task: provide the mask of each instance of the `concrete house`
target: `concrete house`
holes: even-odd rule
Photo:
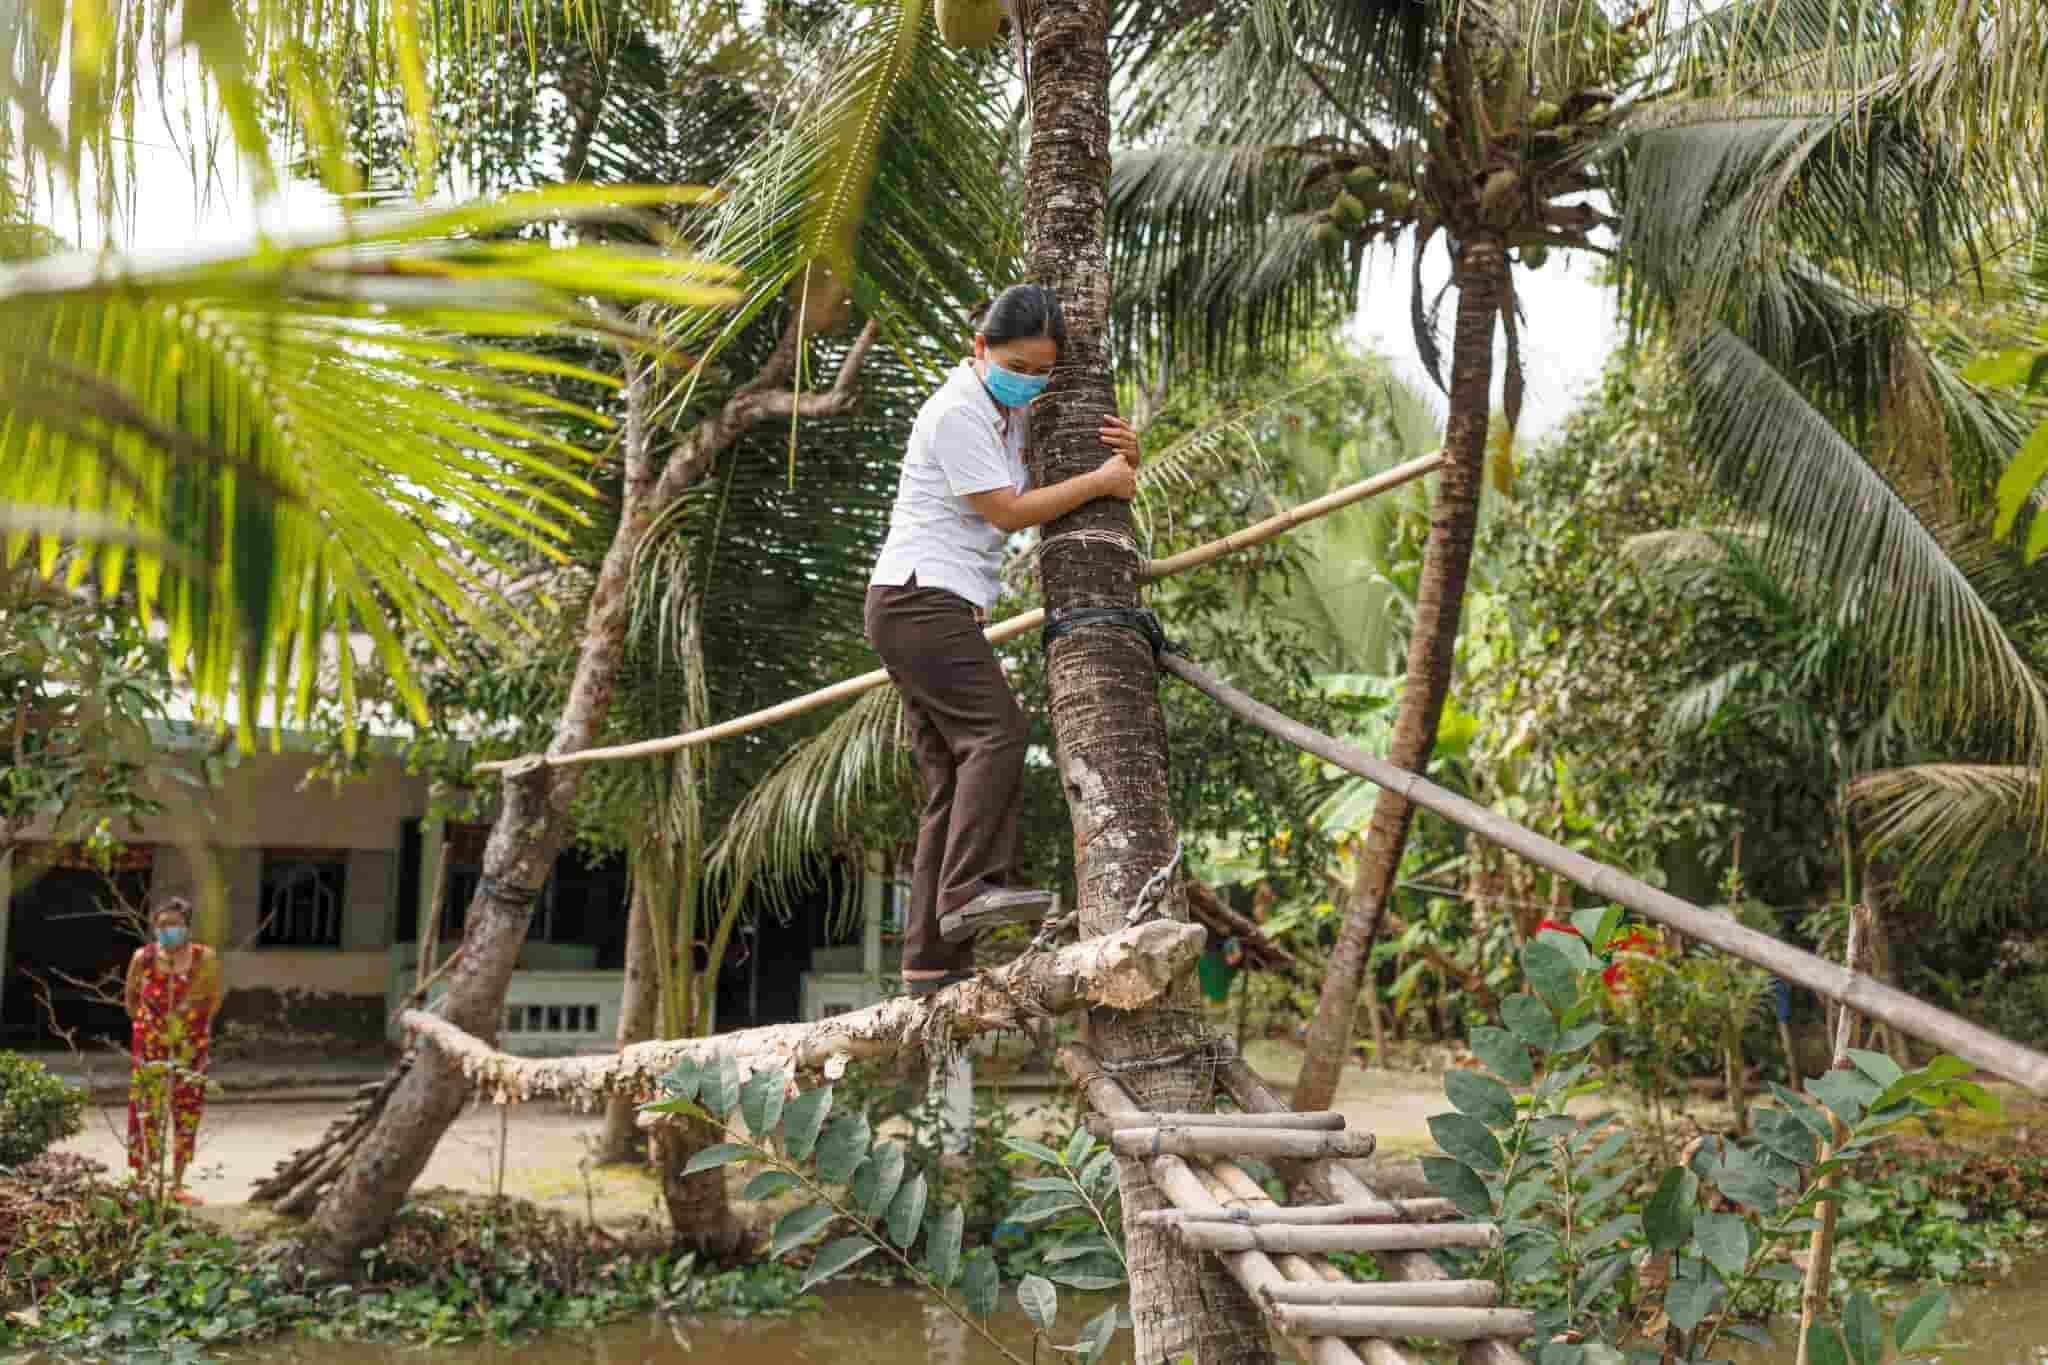
[[[119,970],[138,942],[134,927],[111,908],[195,890],[206,870],[191,850],[194,829],[203,830],[204,856],[225,891],[228,924],[219,937],[228,988],[221,1019],[259,1038],[264,1029],[370,1045],[390,1039],[393,1014],[416,980],[422,924],[438,913],[440,958],[461,941],[463,915],[478,875],[486,827],[427,822],[427,783],[390,757],[372,758],[369,776],[334,785],[307,781],[315,761],[305,745],[285,741],[282,752],[246,754],[217,790],[179,796],[203,818],[121,831],[127,847],[111,872],[92,865],[78,849],[32,839],[0,862],[0,1044],[54,1044],[53,1024],[88,1037],[126,1040],[122,1012],[80,984]],[[758,915],[738,938],[721,976],[715,1016],[721,1029],[813,1018],[880,998],[885,940],[900,921],[905,892],[879,854],[862,859],[821,858],[816,890],[783,919]],[[596,859],[565,851],[540,901],[507,1002],[500,1042],[510,1050],[537,1055],[609,1048],[615,1036],[626,934],[626,877],[623,859]],[[835,926],[834,897],[850,892],[858,898],[854,926]],[[440,906],[427,905],[444,842],[450,856]]]

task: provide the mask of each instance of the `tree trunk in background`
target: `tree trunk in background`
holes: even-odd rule
[[[479,1038],[497,1038],[504,999],[529,927],[529,914],[573,825],[571,806],[585,767],[571,766],[506,773],[502,803],[486,845],[479,884],[466,913],[462,958],[449,977],[442,1017]],[[470,1096],[458,1065],[436,1049],[424,1049],[324,1199],[303,1235],[308,1261],[339,1276],[353,1272],[360,1252],[380,1240],[438,1143]],[[575,672],[549,753],[564,753],[590,746],[598,737],[622,670],[630,608],[630,577],[634,554],[654,512],[655,474],[647,419],[650,377],[641,365],[629,362],[620,521],[597,575]]]
[[[1409,650],[1407,680],[1392,739],[1389,761],[1418,774],[1426,770],[1452,679],[1455,645],[1466,587],[1484,475],[1493,368],[1493,342],[1508,269],[1503,243],[1496,234],[1465,236],[1452,274],[1460,295],[1452,350],[1445,464],[1438,477]],[[1392,895],[1412,818],[1412,805],[1400,795],[1383,789],[1377,797],[1359,870],[1308,1038],[1304,1066],[1291,1098],[1297,1110],[1330,1108],[1349,1051],[1369,946]]]
[[[665,1127],[655,1139],[663,1198],[676,1243],[719,1261],[731,1261],[754,1241],[754,1228],[734,1212],[727,1183],[727,1170],[723,1168],[686,1175],[681,1174],[691,1157],[722,1140],[722,1133],[704,1123]]]
[[[1025,222],[1031,278],[1057,289],[1069,332],[1052,387],[1032,413],[1032,457],[1038,483],[1049,484],[1097,467],[1107,455],[1098,426],[1115,401],[1102,337],[1111,290],[1103,232],[1110,137],[1106,0],[1036,0],[1027,6],[1033,128],[1026,174]],[[1074,824],[1080,931],[1089,937],[1119,929],[1142,886],[1170,859],[1177,840],[1167,798],[1167,747],[1156,665],[1146,639],[1131,630],[1103,627],[1076,631],[1051,647],[1047,686],[1059,764]],[[1141,1163],[1125,1161],[1121,1168],[1138,1365],[1221,1365],[1272,1360],[1267,1331],[1253,1303],[1215,1258],[1180,1253],[1166,1229],[1141,1226],[1133,1214],[1167,1206]],[[1092,1042],[1113,1072],[1120,1062],[1143,1064],[1119,1077],[1147,1109],[1189,1111],[1213,1108],[1213,1068],[1188,1060],[1150,1064],[1189,1053],[1207,1041],[1191,974],[1158,1007],[1126,1012],[1097,1008],[1089,1016]],[[1040,567],[1047,609],[1139,606],[1136,553],[1128,546],[1094,539],[1053,542],[1061,534],[1085,529],[1131,538],[1129,505],[1104,498],[1046,527]],[[1160,909],[1178,919],[1187,915],[1182,894],[1173,886]]]
[[[658,1003],[659,980],[654,955],[654,940],[645,896],[636,893],[630,897],[620,1014],[616,1037],[619,1049],[653,1037]],[[623,1164],[641,1159],[645,1152],[645,1139],[635,1124],[638,1101],[632,1096],[614,1095],[607,1101],[603,1131],[592,1159],[598,1164]]]

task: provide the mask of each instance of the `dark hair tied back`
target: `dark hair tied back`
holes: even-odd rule
[[[1066,338],[1064,317],[1057,295],[1049,288],[1036,284],[1019,284],[1006,289],[990,303],[970,316],[978,331],[989,343],[996,344],[1032,337],[1049,337],[1062,346]]]
[[[189,928],[192,918],[192,906],[185,897],[171,896],[160,901],[151,916],[152,922],[158,917],[167,913],[176,915],[184,921]]]

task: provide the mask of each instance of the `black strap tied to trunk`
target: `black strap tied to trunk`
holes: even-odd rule
[[[1078,630],[1107,626],[1130,630],[1142,635],[1151,646],[1155,659],[1166,653],[1182,653],[1180,647],[1167,636],[1155,613],[1145,608],[1083,607],[1048,612],[1041,639],[1042,648],[1048,650],[1055,641]]]

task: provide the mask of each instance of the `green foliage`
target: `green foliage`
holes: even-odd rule
[[[82,1132],[86,1092],[50,1072],[41,1062],[18,1052],[0,1052],[0,1167],[17,1166],[41,1155],[53,1144]]]
[[[0,1345],[20,1344],[69,1356],[198,1360],[219,1349],[295,1334],[326,1341],[383,1340],[435,1345],[474,1340],[505,1342],[543,1332],[583,1331],[635,1312],[783,1315],[816,1305],[786,1266],[758,1266],[712,1274],[697,1269],[693,1257],[601,1240],[584,1227],[524,1204],[411,1202],[384,1243],[368,1254],[354,1285],[327,1284],[300,1275],[277,1249],[240,1242],[174,1205],[157,1205],[131,1185],[107,1185],[55,1171],[38,1183],[44,1206],[0,1262],[0,1310],[33,1305],[34,1312],[0,1318]]]
[[[865,1113],[832,1113],[836,1087],[820,1086],[781,1100],[793,1087],[786,1071],[764,1066],[741,1084],[730,1056],[706,1066],[686,1058],[661,1079],[662,1097],[643,1106],[643,1113],[721,1126],[737,1113],[747,1123],[748,1138],[707,1147],[689,1163],[690,1170],[717,1170],[742,1161],[762,1168],[754,1183],[777,1176],[776,1191],[801,1190],[808,1202],[784,1212],[771,1232],[772,1257],[801,1253],[835,1229],[851,1229],[816,1250],[802,1281],[804,1291],[841,1276],[878,1253],[1008,1359],[1022,1360],[993,1336],[986,1324],[999,1302],[1006,1268],[1038,1338],[1050,1330],[1059,1309],[1055,1282],[1082,1290],[1106,1290],[1125,1284],[1115,1156],[1080,1128],[1060,1149],[1017,1137],[1003,1138],[1011,1162],[1036,1163],[1041,1173],[1015,1182],[1025,1198],[1008,1212],[1011,1225],[1048,1228],[1029,1254],[1002,1265],[991,1248],[962,1249],[967,1214],[961,1203],[945,1201],[942,1174],[916,1170],[916,1148],[878,1137]],[[1076,1342],[1056,1347],[1091,1365],[1105,1352],[1121,1320],[1113,1306],[1089,1322]]]
[[[1879,1054],[1854,1052],[1855,1070],[1830,1072],[1800,1092],[1775,1086],[1777,1106],[1759,1111],[1754,1143],[1709,1135],[1692,1145],[1684,1162],[1658,1170],[1646,1192],[1629,1133],[1610,1112],[1579,1118],[1567,1106],[1603,1088],[1595,1068],[1582,1054],[1598,1037],[1606,951],[1616,946],[1618,917],[1585,911],[1587,940],[1568,950],[1550,933],[1524,948],[1521,964],[1538,991],[1508,998],[1510,1030],[1475,1035],[1474,1050],[1497,1076],[1453,1077],[1445,1091],[1458,1111],[1431,1119],[1432,1134],[1445,1155],[1423,1161],[1431,1185],[1470,1215],[1496,1220],[1503,1235],[1498,1251],[1464,1254],[1469,1270],[1501,1281],[1506,1299],[1537,1309],[1541,1365],[1580,1365],[1609,1359],[1601,1350],[1659,1348],[1671,1362],[1709,1361],[1720,1336],[1754,1337],[1746,1316],[1770,1309],[1800,1276],[1789,1257],[1811,1229],[1828,1180],[1844,1176],[1893,1125],[1952,1103],[1991,1104],[1984,1091],[1960,1079],[1970,1068],[1946,1056],[1910,1074]],[[1868,1300],[1852,1300],[1843,1320],[1850,1361],[1879,1365]],[[1900,1350],[1923,1347],[1947,1301],[1941,1290],[1900,1318]]]

